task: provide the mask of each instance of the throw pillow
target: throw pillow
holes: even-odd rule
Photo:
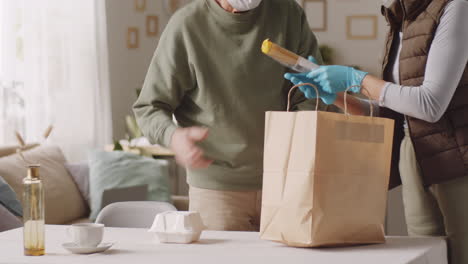
[[[17,198],[16,194],[13,190],[4,179],[0,176],[0,205],[2,205],[13,214],[18,217],[22,217],[22,208],[21,204]]]
[[[161,160],[157,160],[130,153],[118,151],[109,152],[99,151],[95,151],[89,154],[90,180],[91,219],[96,219],[101,208],[102,200],[102,195],[105,190],[135,186],[148,185],[148,200],[156,201],[171,202],[171,197],[169,183],[169,165],[168,161]]]
[[[77,163],[69,163],[65,164],[65,166],[76,184],[82,195],[82,196],[87,203],[89,203],[89,166],[87,161],[83,162]]]
[[[40,172],[40,176],[44,186],[45,196],[45,222],[48,224],[63,224],[83,217],[88,213],[88,208],[72,178],[64,166],[66,162],[65,158],[60,148],[53,146],[40,146],[31,150],[24,152],[24,156],[31,162],[37,163],[41,165]],[[27,170],[24,163],[18,154],[0,158],[0,174],[16,193],[18,198],[22,203],[22,179],[27,175]]]
[[[6,231],[8,230],[17,228],[22,227],[23,224],[22,224],[21,220],[14,215],[7,209],[1,205],[0,206],[0,232]]]

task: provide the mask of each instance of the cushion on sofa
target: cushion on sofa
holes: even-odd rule
[[[65,166],[72,177],[84,199],[88,204],[89,202],[89,166],[87,161],[83,161],[85,162],[75,163],[69,163],[65,164]]]
[[[2,177],[0,175],[0,205],[3,205],[3,207],[10,211],[10,212],[16,216],[21,217],[22,215],[22,208],[21,204],[18,199],[16,194],[14,191]]]
[[[85,217],[88,211],[87,205],[83,199],[76,185],[64,165],[66,162],[64,155],[58,147],[54,146],[40,146],[31,150],[24,152],[24,156],[31,162],[41,164],[40,175],[44,185],[45,195],[45,220],[47,224],[63,224],[79,218]],[[22,179],[27,175],[27,170],[24,163],[18,154],[0,158],[0,174],[16,193],[20,201],[22,200]]]
[[[90,186],[91,214],[90,218],[94,220],[97,216],[102,206],[102,196],[105,190],[137,186],[148,185],[148,200],[156,201],[171,202],[169,182],[169,165],[168,161],[149,158],[130,153],[118,151],[109,152],[101,151],[92,151],[89,156],[90,178]]]

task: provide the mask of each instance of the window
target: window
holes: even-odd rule
[[[50,124],[55,129],[48,142],[60,146],[69,161],[80,161],[85,159],[89,149],[100,148],[112,141],[112,122],[110,110],[110,89],[108,75],[107,57],[103,57],[107,52],[105,9],[105,1],[87,0],[0,0],[0,144],[15,144],[14,130],[19,131],[28,143],[42,142],[44,132]]]
[[[15,143],[14,134],[16,130],[24,135],[25,129],[25,119],[24,82],[23,74],[24,70],[23,37],[22,15],[23,11],[22,5],[22,1],[18,1],[0,0],[0,145],[7,144],[11,144]]]

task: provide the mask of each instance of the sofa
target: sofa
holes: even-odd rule
[[[53,147],[45,148],[36,144],[31,144],[27,146],[28,151],[35,152],[36,155],[47,157],[46,159],[39,162],[43,163],[41,170],[41,175],[46,193],[46,224],[69,224],[81,222],[90,222],[89,215],[89,204],[81,192],[76,181],[67,168],[67,162],[61,151],[58,147]],[[21,202],[21,181],[26,176],[24,164],[20,158],[16,153],[17,146],[5,146],[0,148],[0,175],[11,187],[15,192],[17,197]],[[185,176],[182,169],[177,166],[172,159],[171,162],[170,184],[172,196],[172,203],[178,210],[183,211],[188,210],[188,198],[186,194],[186,189],[182,187],[185,183]],[[8,222],[2,225],[8,227]],[[40,153],[46,151],[49,153]]]

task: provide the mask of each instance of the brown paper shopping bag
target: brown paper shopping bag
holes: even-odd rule
[[[261,239],[283,242],[289,246],[304,247],[338,246],[377,243],[385,242],[383,225],[385,216],[392,147],[394,121],[389,119],[314,111],[302,112],[266,112],[264,159],[263,192],[261,219]]]

